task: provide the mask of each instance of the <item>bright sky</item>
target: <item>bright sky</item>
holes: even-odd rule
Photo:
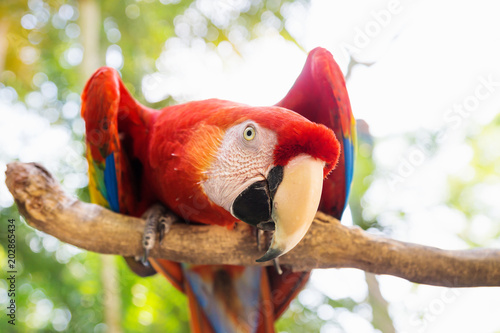
[[[415,152],[401,141],[400,135],[410,131],[448,130],[449,138],[442,144],[445,152],[435,158],[428,158],[401,184],[394,188],[384,178],[374,185],[367,198],[370,209],[379,214],[394,207],[401,207],[410,212],[409,223],[399,224],[389,216],[385,221],[394,231],[391,236],[399,239],[446,248],[465,248],[466,244],[454,236],[464,228],[464,217],[445,207],[427,209],[444,199],[443,187],[448,173],[463,173],[471,156],[462,143],[463,130],[476,123],[485,124],[498,114],[500,102],[500,5],[497,1],[366,0],[347,1],[312,0],[312,6],[305,12],[299,3],[289,8],[287,27],[307,50],[320,46],[329,49],[345,72],[348,61],[344,51],[348,48],[359,62],[375,62],[371,67],[359,66],[354,69],[348,87],[355,117],[365,119],[376,137],[383,139],[375,152],[376,160],[388,170],[396,170],[403,159]],[[182,101],[215,97],[257,105],[272,105],[284,96],[300,72],[306,57],[305,53],[269,30],[258,39],[241,47],[238,56],[229,44],[222,43],[216,50],[209,49],[201,42],[189,48],[176,38],[169,41],[158,63],[159,72],[143,79],[143,90],[149,101],[156,102],[169,94]],[[399,332],[499,332],[500,288],[449,289],[426,286],[417,286],[398,278],[383,276],[379,278],[383,295],[390,303],[390,311]],[[41,161],[54,171],[60,166],[50,164],[69,152],[80,151],[83,147],[64,148],[69,139],[68,129],[50,127],[46,121],[37,119],[19,105],[16,113],[8,112],[8,99],[2,98],[0,106],[0,147],[21,151],[21,159]],[[314,289],[318,289],[333,297],[350,297],[361,302],[368,294],[363,272],[351,269],[315,271],[312,278],[312,289],[301,295],[301,301],[315,302]],[[325,308],[322,315],[326,318],[336,318],[347,332],[371,332],[363,310],[355,314],[335,313]],[[499,226],[486,217],[472,232],[485,239]],[[76,174],[64,181],[67,188],[75,188],[86,182]],[[11,199],[1,184],[0,204],[7,205]],[[80,160],[69,160],[66,164],[86,168]],[[500,240],[490,242],[492,247],[500,247]],[[337,332],[334,326],[321,332]],[[39,147],[54,147],[49,152]],[[459,113],[455,105],[465,110]],[[31,126],[36,122],[44,126]]]

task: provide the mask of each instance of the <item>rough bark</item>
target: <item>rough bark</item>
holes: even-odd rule
[[[389,238],[370,234],[356,227],[343,226],[339,221],[318,211],[313,224],[304,239],[291,251],[280,258],[280,263],[292,266],[294,270],[309,270],[315,268],[330,268],[353,267],[377,274],[387,274],[401,277],[414,282],[449,287],[500,286],[500,249],[447,250],[397,241]],[[31,226],[54,236],[63,241],[90,251],[127,256],[142,256],[141,238],[146,221],[141,219],[114,213],[97,205],[82,202],[68,196],[42,166],[31,163],[12,163],[8,165],[6,183],[14,197],[20,212]],[[257,250],[252,230],[244,224],[238,224],[232,231],[222,227],[188,224],[180,222],[173,225],[161,244],[157,243],[150,255],[154,257],[197,264],[223,264],[256,265],[255,260],[264,253]]]

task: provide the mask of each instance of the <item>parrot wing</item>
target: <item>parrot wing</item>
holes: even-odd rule
[[[341,155],[337,165],[324,182],[322,196],[319,210],[340,219],[347,204],[353,175],[356,135],[355,120],[352,113],[343,75],[330,52],[322,48],[316,48],[309,53],[306,63],[300,75],[291,89],[284,99],[280,101],[277,105],[294,111],[314,122],[322,124],[332,129],[341,145]]]
[[[141,200],[139,196],[139,180],[140,174],[134,165],[135,157],[130,145],[132,136],[142,137],[147,129],[145,124],[153,114],[136,103],[125,89],[115,69],[104,67],[98,70],[88,82],[82,95],[82,116],[86,123],[87,158],[89,163],[89,191],[92,202],[124,214],[136,215],[136,206]]]
[[[89,191],[91,201],[119,213],[135,216],[141,216],[155,201],[147,190],[148,182],[143,176],[141,160],[143,161],[147,153],[147,142],[149,131],[157,115],[158,111],[144,107],[133,99],[124,86],[116,70],[106,67],[101,67],[89,80],[82,95],[82,107],[81,114],[86,123],[87,158],[89,165]],[[177,288],[182,289],[180,266],[176,263],[164,261],[164,266],[161,271]],[[151,275],[152,271],[135,262],[133,258],[125,258],[131,269],[140,276]]]

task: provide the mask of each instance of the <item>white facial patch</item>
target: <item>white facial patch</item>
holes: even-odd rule
[[[257,181],[265,180],[265,176],[273,166],[273,157],[274,149],[277,143],[277,138],[274,132],[260,126],[254,122],[249,120],[234,126],[228,129],[225,134],[221,145],[214,161],[206,173],[206,178],[202,185],[205,192],[211,201],[229,211],[233,202],[238,195],[251,184]]]

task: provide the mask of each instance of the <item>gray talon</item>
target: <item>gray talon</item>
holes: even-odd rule
[[[263,234],[262,230],[256,228],[255,231],[256,229],[256,237],[257,247],[258,251],[262,251],[261,240],[262,234]]]
[[[266,230],[261,230],[263,229],[256,228],[256,238],[258,251],[262,251],[262,248],[261,239],[264,235],[269,236],[265,238],[267,238],[267,242],[270,243],[270,239],[271,239],[274,232],[275,231],[268,231],[266,234]],[[274,258],[273,260],[273,264],[278,274],[281,275],[283,274],[281,267],[280,267],[278,258]],[[266,260],[264,260],[258,259],[257,262],[261,262],[269,260],[264,258],[267,256],[262,257]]]
[[[154,247],[158,235],[158,240],[161,244],[161,242],[170,229],[170,226],[175,222],[174,218],[164,216],[167,212],[166,208],[160,204],[156,204],[149,208],[143,216],[146,219],[146,223],[142,242],[144,250],[144,254],[141,260],[142,264],[146,264],[150,252]]]
[[[281,268],[279,263],[279,259],[278,258],[274,258],[276,259],[273,259],[273,264],[278,274],[281,275],[283,274],[283,272]]]
[[[141,262],[143,265],[147,265],[148,263],[149,249],[145,248],[144,249],[144,254],[142,258],[141,257]]]

